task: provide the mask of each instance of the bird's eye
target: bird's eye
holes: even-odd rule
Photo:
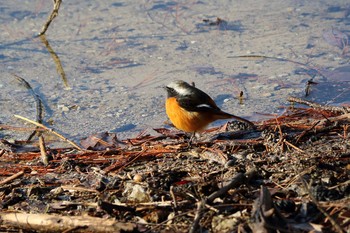
[[[177,95],[177,93],[174,89],[170,87],[166,87],[167,92],[169,97],[173,97]]]

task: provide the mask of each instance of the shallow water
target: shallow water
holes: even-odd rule
[[[0,8],[0,70],[1,74],[0,87],[0,123],[16,126],[24,126],[23,122],[12,116],[16,114],[36,120],[36,102],[26,87],[15,79],[14,74],[25,79],[44,103],[44,123],[76,141],[95,132],[108,131],[117,132],[120,138],[133,137],[144,131],[165,126],[166,116],[164,108],[165,92],[162,87],[176,78],[195,83],[197,87],[211,95],[223,110],[252,120],[266,119],[266,114],[282,114],[284,107],[289,105],[286,100],[289,95],[305,98],[305,88],[307,81],[311,79],[319,84],[311,87],[311,92],[307,99],[329,104],[349,104],[350,94],[349,74],[350,70],[346,68],[349,64],[350,52],[340,48],[328,32],[333,28],[350,35],[350,6],[346,0],[338,1],[267,1],[174,1],[63,1],[59,14],[47,31],[46,38],[52,51],[37,37],[52,8],[52,2],[43,0],[31,1],[2,1]],[[66,80],[58,73],[52,50],[57,56],[62,64]],[[1,131],[2,136],[27,138],[28,133],[19,134],[9,131]],[[242,57],[246,55],[259,55],[283,59],[283,60]],[[237,97],[240,91],[244,91],[244,105],[240,104]],[[225,21],[217,25],[217,16]]]

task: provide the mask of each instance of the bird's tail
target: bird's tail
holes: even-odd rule
[[[216,113],[216,117],[217,121],[219,119],[235,119],[239,121],[244,122],[250,125],[251,126],[256,126],[250,121],[245,119],[228,113],[221,111],[217,114]]]

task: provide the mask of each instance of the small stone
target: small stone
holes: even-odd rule
[[[265,97],[271,97],[272,95],[272,93],[270,93],[266,92],[268,93],[264,93],[260,96]]]
[[[70,109],[66,106],[62,104],[58,104],[60,105],[56,105],[58,106],[56,107],[64,112],[68,112],[69,110]]]
[[[233,157],[232,159],[226,162],[225,167],[226,168],[234,166],[236,164],[237,158],[235,158]]]
[[[144,188],[140,185],[132,183],[128,183],[125,188],[124,192],[123,193],[129,201],[135,202],[138,203],[145,202],[149,202],[151,199],[150,195],[148,194]]]
[[[64,189],[62,187],[58,187],[53,189],[49,192],[54,195],[58,195],[64,192]]]
[[[143,179],[141,175],[140,174],[136,174],[133,178],[134,181],[138,183],[142,181]]]

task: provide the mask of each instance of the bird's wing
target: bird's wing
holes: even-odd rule
[[[205,93],[201,91],[200,92],[196,91],[198,92],[194,95],[188,95],[182,96],[177,99],[178,102],[181,107],[188,111],[205,112],[218,112],[221,110],[220,109],[210,97]]]

